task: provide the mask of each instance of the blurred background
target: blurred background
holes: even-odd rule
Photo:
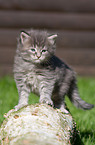
[[[18,36],[20,31],[24,29],[34,28],[37,29],[45,29],[52,33],[56,33],[58,34],[57,43],[57,48],[56,55],[65,61],[72,66],[77,73],[78,75],[85,76],[95,76],[95,0],[0,0],[0,77],[4,76],[5,75],[12,74],[13,65],[15,52],[16,49],[17,37]]]

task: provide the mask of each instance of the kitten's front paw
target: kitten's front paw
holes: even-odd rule
[[[16,111],[25,106],[29,104],[19,104],[14,107],[15,108],[15,112]]]
[[[40,99],[40,103],[45,103],[51,106],[53,106],[53,101],[49,98],[45,97],[42,99]]]

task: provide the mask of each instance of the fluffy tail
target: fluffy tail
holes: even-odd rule
[[[68,95],[71,102],[78,108],[85,110],[89,110],[93,108],[94,106],[95,108],[95,105],[90,104],[84,101],[80,98],[76,84],[73,84],[71,87]]]
[[[85,110],[89,110],[93,108],[95,106],[84,101],[80,98],[79,99],[77,95],[77,97],[75,96],[74,98],[70,99],[73,104],[78,108]]]

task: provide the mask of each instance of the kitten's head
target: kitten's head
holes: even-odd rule
[[[24,60],[25,59],[27,61],[31,61],[33,63],[42,63],[47,62],[50,58],[55,52],[56,47],[55,46],[55,42],[57,35],[55,34],[51,35],[49,34],[45,31],[36,30],[32,30],[28,32],[26,32],[22,31],[20,34],[20,40],[18,44],[18,47],[20,51],[20,53]]]

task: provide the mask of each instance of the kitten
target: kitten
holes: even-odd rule
[[[15,59],[14,64],[14,76],[18,90],[19,96],[19,102],[17,106],[15,106],[16,111],[17,110],[24,106],[28,104],[28,97],[30,93],[31,92],[32,92],[40,96],[40,98],[39,102],[48,104],[56,108],[58,108],[62,111],[66,113],[68,113],[68,112],[65,108],[65,102],[64,104],[65,95],[67,95],[71,101],[72,102],[73,102],[76,107],[83,109],[90,109],[94,107],[94,105],[90,104],[87,103],[80,98],[79,95],[77,87],[76,76],[74,71],[68,66],[58,58],[53,54],[55,54],[56,46],[56,39],[57,35],[55,34],[51,35],[45,31],[35,30],[31,30],[26,32],[22,31],[18,40],[18,42]]]

